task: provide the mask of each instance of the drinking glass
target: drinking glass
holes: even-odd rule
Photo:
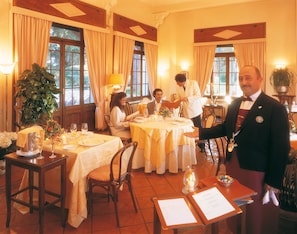
[[[37,134],[36,132],[35,139],[35,140],[37,144],[39,156],[35,159],[43,159],[44,157],[42,154],[43,141],[42,137],[39,132]]]
[[[48,157],[51,158],[56,158],[56,156],[54,152],[54,150],[55,140],[56,140],[54,136],[52,136],[51,139],[51,152],[52,154]]]
[[[88,130],[88,123],[82,123],[81,126],[82,135],[83,133],[84,135],[87,134]]]
[[[72,136],[76,136],[77,130],[77,124],[75,123],[71,123],[70,127],[70,131]]]

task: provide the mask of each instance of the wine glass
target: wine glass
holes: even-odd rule
[[[70,131],[72,136],[76,136],[77,130],[77,124],[75,123],[71,123],[70,127]]]
[[[82,123],[81,126],[82,135],[83,133],[84,135],[87,134],[88,130],[88,123]]]
[[[37,144],[39,156],[35,159],[43,159],[44,157],[42,154],[43,141],[42,137],[38,131],[35,136],[35,141]]]
[[[52,154],[48,157],[51,158],[56,158],[56,155],[54,153],[54,148],[55,140],[55,136],[51,136],[51,152]]]

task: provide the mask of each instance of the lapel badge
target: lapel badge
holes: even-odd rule
[[[259,104],[258,109],[262,109],[262,105],[260,105]]]
[[[261,116],[256,116],[256,122],[259,123],[263,123],[264,122],[264,118]]]

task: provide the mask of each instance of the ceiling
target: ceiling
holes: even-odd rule
[[[236,4],[250,2],[263,1],[261,0],[134,0],[134,2],[139,1],[137,2],[143,3],[151,7],[153,13],[168,12],[177,12],[191,10],[200,8],[204,8],[213,7],[232,4]],[[105,8],[111,8],[116,5],[119,0],[105,0],[101,1],[95,0],[81,0],[79,1],[85,2],[98,7]]]

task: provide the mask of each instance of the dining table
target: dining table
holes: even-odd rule
[[[132,164],[132,169],[144,168],[145,173],[150,173],[155,170],[157,174],[164,174],[167,170],[172,173],[178,173],[179,168],[183,171],[189,166],[197,163],[196,157],[195,142],[193,138],[186,137],[183,133],[193,131],[193,123],[190,119],[182,118],[165,118],[155,115],[144,118],[136,117],[130,124],[130,128],[132,140],[138,142],[138,146],[135,153]]]
[[[63,155],[67,155],[66,172],[66,195],[65,206],[68,210],[68,216],[67,220],[68,224],[76,228],[87,218],[87,200],[86,196],[87,188],[87,175],[94,169],[101,166],[110,164],[112,157],[123,145],[120,137],[101,134],[97,134],[90,132],[83,134],[78,131],[75,135],[71,134],[65,134],[60,137],[58,142],[55,142],[54,147],[54,152]],[[60,171],[57,169],[52,169],[46,173],[46,184],[45,188],[50,191],[59,191],[60,187]],[[25,170],[19,189],[26,188],[28,181],[28,174]],[[46,140],[43,145],[43,151],[47,151],[51,152],[51,140]],[[22,213],[28,213],[28,208],[18,204],[13,205]],[[28,200],[28,194],[23,193],[18,196],[18,199]],[[33,195],[33,199],[37,201],[38,198],[37,193]],[[45,197],[50,201],[51,199],[50,197]]]

